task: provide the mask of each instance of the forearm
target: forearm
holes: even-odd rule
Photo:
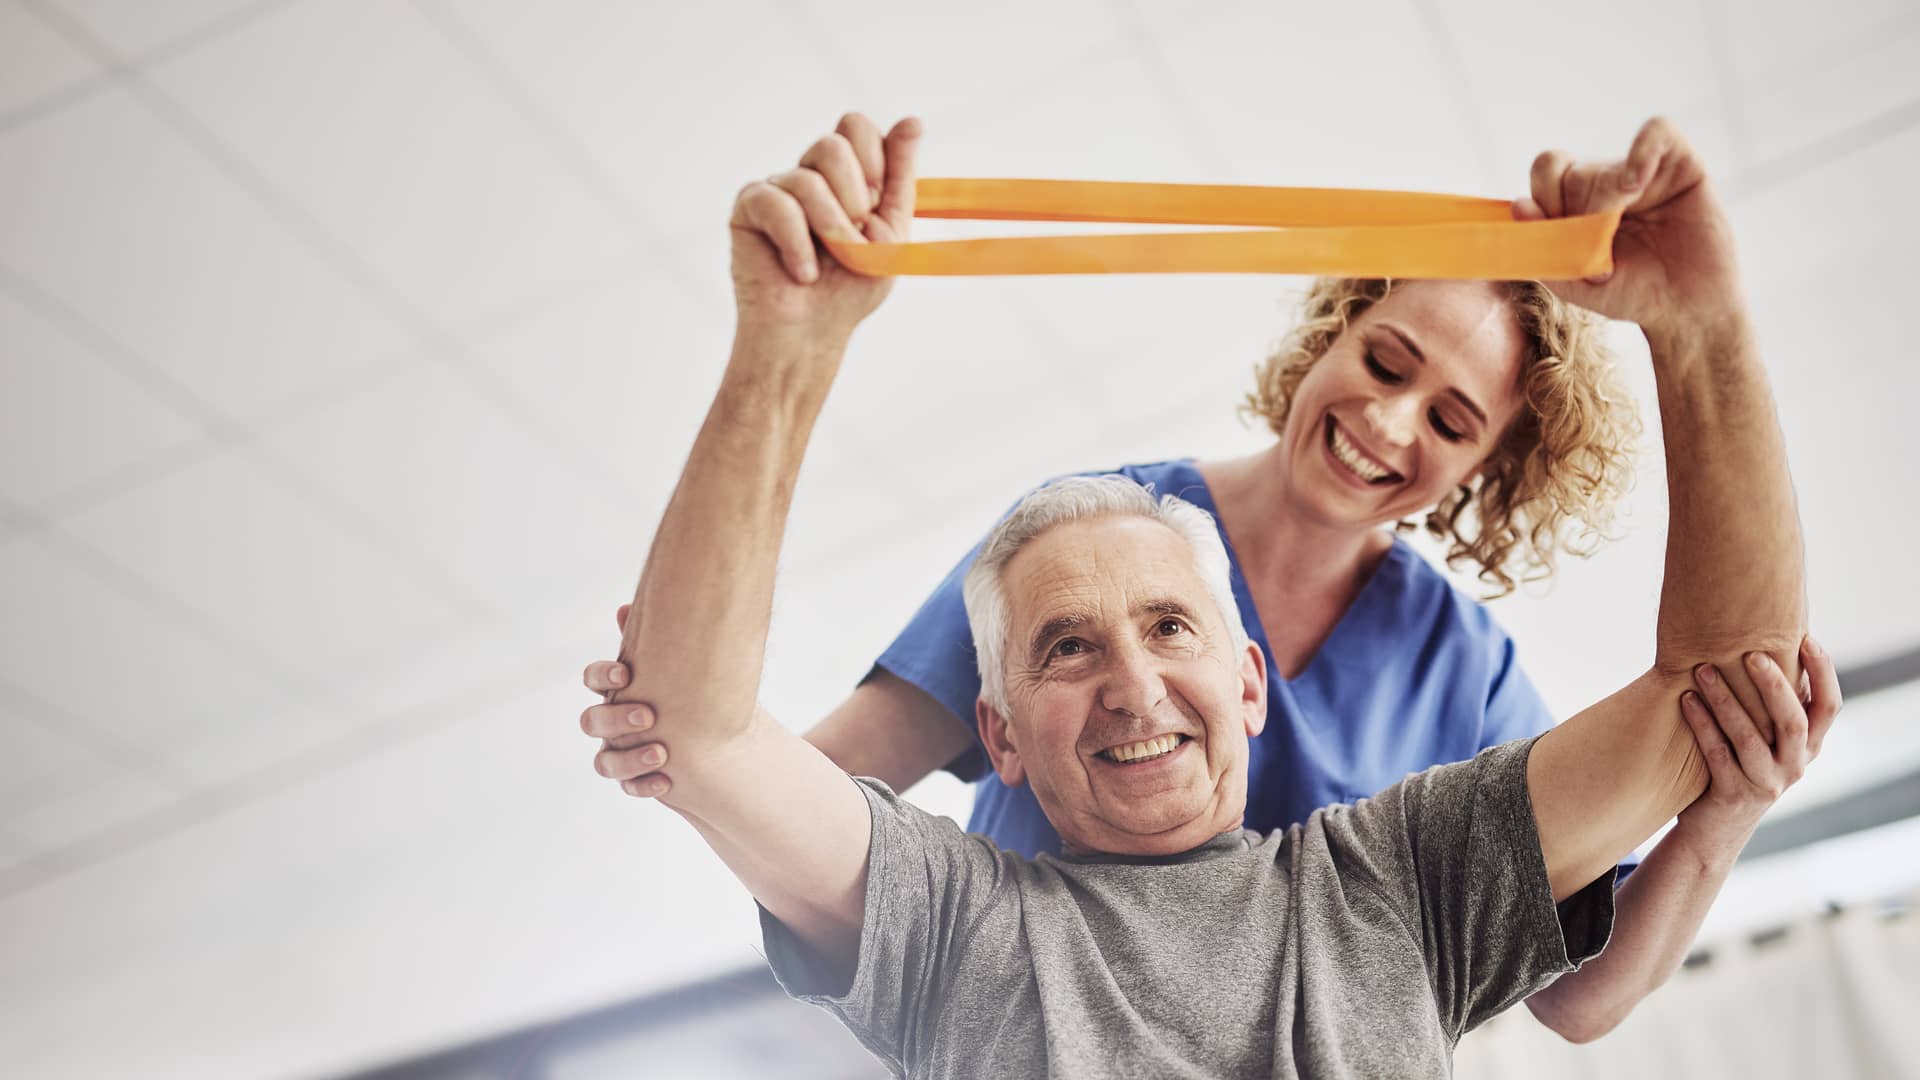
[[[1747,651],[1770,651],[1792,679],[1798,677],[1797,643],[1804,632],[1804,585],[1799,524],[1782,439],[1750,326],[1743,313],[1670,333],[1650,332],[1666,448],[1670,514],[1655,663],[1646,675],[1550,732],[1535,749],[1529,764],[1530,790],[1556,896],[1564,897],[1593,879],[1699,796],[1708,784],[1708,770],[1678,704],[1698,663],[1716,662],[1752,713],[1764,710],[1739,658]]]
[[[1668,980],[1683,961],[1733,865],[1739,848],[1702,853],[1675,834],[1668,834],[1617,890],[1614,930],[1605,952],[1528,999],[1529,1008],[1541,1022],[1571,1042],[1585,1043],[1615,1029],[1641,1000]]]
[[[1655,670],[1684,688],[1690,669],[1703,662],[1719,662],[1750,710],[1762,706],[1739,661],[1743,652],[1769,651],[1792,680],[1799,677],[1797,648],[1806,628],[1802,534],[1781,431],[1751,323],[1743,308],[1724,317],[1649,334],[1664,436],[1670,512],[1664,579],[1659,610]]]
[[[838,362],[838,354],[794,355],[768,339],[738,338],[725,375],[665,512],[646,561],[624,631],[621,658],[636,675],[614,700],[651,704],[680,761],[696,765],[713,745],[738,736],[753,725],[780,542],[804,449]],[[685,788],[684,768],[676,770],[676,796]]]

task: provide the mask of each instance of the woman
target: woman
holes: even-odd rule
[[[1247,826],[1262,832],[1301,821],[1318,806],[1368,795],[1407,775],[1552,726],[1550,715],[1517,663],[1509,637],[1479,605],[1458,592],[1396,535],[1414,517],[1499,592],[1525,577],[1547,575],[1570,537],[1597,533],[1629,477],[1628,449],[1639,426],[1601,345],[1597,320],[1538,283],[1322,280],[1310,291],[1301,324],[1263,366],[1247,405],[1278,437],[1269,449],[1236,461],[1134,465],[1117,471],[1212,511],[1232,557],[1235,601],[1269,661],[1269,721],[1252,748]],[[767,216],[734,222],[738,280],[743,242],[773,271],[735,284],[740,294],[849,313],[848,329],[883,299],[891,282],[851,275],[815,250],[811,233],[903,240],[918,122],[904,121],[884,138],[869,119],[850,114],[790,171],[767,181],[791,200],[740,200]],[[807,735],[842,768],[904,789],[938,767],[972,780],[983,771],[973,723],[979,681],[959,589],[971,552],[931,596],[851,696]],[[1689,814],[1621,891],[1614,949],[1529,1002],[1563,1036],[1584,1040],[1607,1030],[1675,967],[1764,803],[1751,788],[1777,786],[1737,772],[1715,777],[1709,813]],[[1625,206],[1624,238],[1635,236],[1635,214],[1711,225],[1719,215],[1696,158],[1671,128],[1657,120],[1643,129],[1627,161],[1597,167],[1547,153],[1534,164],[1533,197],[1515,205],[1518,216],[1554,216]],[[990,776],[979,783],[971,828],[1028,855],[1059,846],[1028,788],[1009,788]],[[666,751],[635,728],[597,766],[637,797],[666,792]],[[598,692],[625,685],[628,673],[616,662],[589,666],[585,683]]]

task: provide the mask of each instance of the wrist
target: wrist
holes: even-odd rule
[[[788,327],[756,327],[743,324],[737,328],[723,382],[732,389],[763,400],[762,407],[777,407],[782,405],[817,406],[823,402],[844,357],[846,341],[820,338]]]
[[[1705,822],[1700,817],[1682,814],[1672,830],[1658,843],[1660,848],[1671,848],[1675,854],[1684,856],[1705,874],[1724,874],[1734,863],[1757,827],[1758,822]]]
[[[1714,303],[1695,305],[1672,316],[1643,323],[1641,327],[1655,360],[1668,361],[1704,354],[1726,353],[1752,341],[1754,333],[1749,313],[1744,302],[1736,295]]]

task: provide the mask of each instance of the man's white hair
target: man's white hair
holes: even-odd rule
[[[1171,494],[1156,499],[1150,489],[1120,475],[1070,477],[1054,481],[1030,493],[989,536],[964,579],[963,597],[971,628],[985,699],[1005,716],[1010,715],[1005,684],[1010,610],[1002,578],[1005,566],[1021,548],[1054,526],[1112,515],[1135,516],[1159,522],[1187,541],[1196,567],[1232,636],[1236,653],[1248,638],[1231,586],[1230,559],[1210,513]]]

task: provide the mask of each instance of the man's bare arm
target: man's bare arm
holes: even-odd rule
[[[917,121],[905,120],[883,138],[867,118],[850,115],[803,156],[799,168],[747,186],[736,199],[731,225],[738,326],[728,366],[654,539],[625,625],[620,660],[638,675],[614,700],[649,705],[660,736],[681,754],[666,803],[691,821],[764,907],[831,964],[851,968],[862,922],[870,818],[863,794],[827,757],[756,708],[780,544],[805,448],[855,326],[883,300],[892,282],[853,275],[815,251],[815,234],[904,240],[912,212]],[[620,750],[602,751],[601,771]]]
[[[1642,131],[1627,162],[1578,177],[1569,169],[1551,183],[1587,195],[1631,182],[1624,178],[1643,164],[1652,175],[1625,192],[1630,204],[1617,241],[1615,278],[1604,285],[1581,282],[1563,290],[1572,300],[1642,323],[1651,348],[1665,441],[1670,510],[1666,560],[1654,661],[1647,673],[1541,738],[1529,762],[1529,788],[1555,897],[1569,896],[1604,872],[1704,791],[1709,774],[1678,705],[1697,664],[1716,663],[1749,713],[1766,714],[1742,658],[1750,651],[1769,653],[1793,681],[1800,677],[1797,649],[1806,623],[1801,533],[1783,442],[1755,337],[1740,289],[1726,222],[1694,154],[1671,128],[1658,120]],[[1536,167],[1535,195],[1542,192],[1542,176]]]
[[[762,904],[823,954],[849,956],[858,942],[870,821],[864,797],[842,772],[809,744],[756,709],[779,545],[802,454],[839,357],[789,354],[809,347],[744,337],[736,341],[733,357],[655,537],[627,624],[622,654],[644,678],[615,699],[648,702],[679,753],[673,791],[662,800],[689,820]]]

